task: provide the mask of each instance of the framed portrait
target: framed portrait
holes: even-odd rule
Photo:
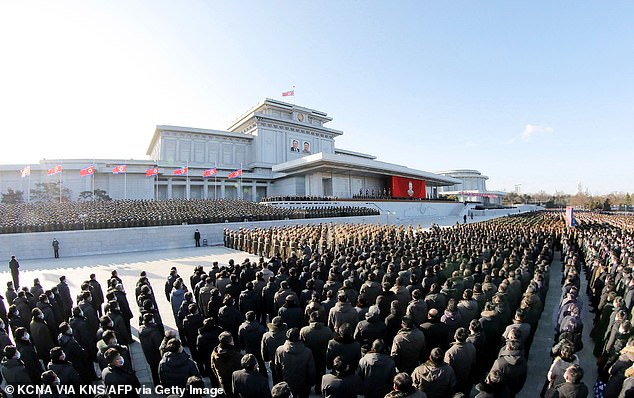
[[[308,141],[304,141],[302,147],[302,153],[311,153],[311,143]]]
[[[290,151],[298,153],[301,152],[300,143],[300,141],[296,139],[290,139]]]

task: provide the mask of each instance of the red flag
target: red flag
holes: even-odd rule
[[[62,172],[62,166],[60,165],[56,166],[54,168],[48,169],[48,175],[54,175],[58,173]]]
[[[80,170],[80,176],[83,176],[94,175],[94,165],[92,165],[88,167]]]
[[[204,170],[203,173],[203,177],[209,177],[217,174],[217,169],[215,168],[211,168],[213,169]]]
[[[29,176],[31,171],[30,166],[26,166],[20,170],[20,174],[22,178]]]
[[[188,174],[188,167],[183,167],[185,168],[178,169],[173,171],[173,174],[176,175],[184,175]]]
[[[146,175],[147,177],[154,176],[158,175],[158,167],[154,167],[150,169],[147,169],[146,171]]]
[[[294,96],[294,89],[290,91],[282,92],[282,96],[284,97],[289,96]]]
[[[127,169],[127,165],[116,165],[112,170],[112,172],[113,174],[126,173]]]
[[[242,169],[240,169],[235,171],[234,171],[228,175],[228,179],[231,179],[242,176]]]

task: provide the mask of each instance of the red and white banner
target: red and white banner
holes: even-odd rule
[[[426,184],[424,180],[409,178],[392,176],[391,183],[391,191],[392,197],[401,198],[416,198],[421,199],[426,198]]]
[[[127,169],[127,165],[117,165],[112,169],[112,173],[115,174],[126,173]]]
[[[80,176],[83,176],[94,175],[94,165],[92,165],[90,166],[80,170]]]
[[[56,166],[54,168],[48,169],[48,175],[54,175],[62,172],[62,166],[60,165]]]
[[[294,96],[294,89],[289,91],[283,92],[282,91],[282,95],[283,97],[290,96]]]
[[[26,166],[20,170],[20,174],[22,178],[29,176],[31,172],[31,170],[30,166]]]
[[[242,176],[242,169],[240,169],[232,172],[228,175],[228,179],[231,179],[236,178]]]
[[[203,171],[203,177],[208,177],[213,176],[217,174],[217,169],[215,168],[211,168],[213,169],[208,169]]]
[[[147,169],[145,175],[148,177],[155,176],[159,174],[158,167],[153,167],[155,168]]]
[[[184,175],[188,174],[188,167],[183,167],[185,168],[178,169],[173,171],[173,174],[176,175]]]

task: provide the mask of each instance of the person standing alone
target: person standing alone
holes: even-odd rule
[[[199,231],[200,230],[196,229],[194,234],[195,244],[196,247],[200,247],[200,240],[201,236]]]
[[[10,270],[13,281],[14,288],[17,289],[19,286],[19,264],[15,256],[11,256],[11,261],[10,259],[9,266]]]
[[[54,258],[59,258],[59,243],[57,239],[55,237],[52,242],[52,246],[54,250]]]

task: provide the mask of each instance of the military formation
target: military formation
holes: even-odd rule
[[[291,209],[238,200],[172,199],[174,200],[124,200],[50,203],[38,202],[14,204],[0,204],[0,233],[14,233],[73,230],[155,226],[273,220],[314,218],[323,217],[347,217],[379,214],[377,210],[360,207],[348,206],[306,207]]]

